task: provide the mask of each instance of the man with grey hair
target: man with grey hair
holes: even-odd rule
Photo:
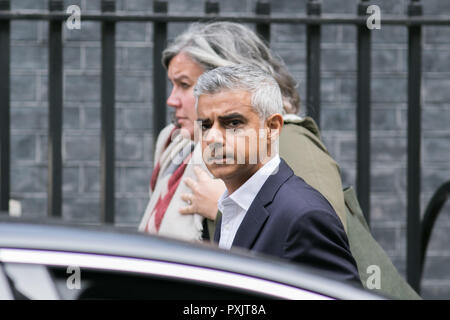
[[[218,222],[214,239],[219,242],[219,247],[225,249],[240,247],[307,265],[319,270],[324,275],[340,280],[353,281],[360,286],[360,281],[355,261],[350,251],[347,237],[342,224],[335,211],[325,198],[302,179],[294,175],[292,169],[279,156],[277,150],[274,146],[283,126],[282,107],[282,95],[276,82],[271,76],[255,66],[247,65],[234,65],[217,68],[200,76],[194,89],[198,122],[200,124],[202,149],[207,168],[215,177],[223,180],[226,186],[226,190],[220,199],[218,205],[222,215]],[[257,146],[252,148],[249,136],[257,136]],[[240,156],[245,159],[244,163],[239,163],[235,160]]]

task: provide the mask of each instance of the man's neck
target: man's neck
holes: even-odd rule
[[[259,163],[252,167],[251,166],[251,170],[248,170],[247,174],[243,175],[241,174],[237,174],[236,177],[231,177],[230,179],[224,180],[223,180],[227,189],[229,195],[230,195],[238,189],[248,180],[260,169],[274,157],[268,157],[263,160]]]
[[[260,166],[254,167],[254,169],[248,172],[250,173],[242,177],[242,175],[235,178],[231,178],[226,180],[223,180],[227,189],[229,195],[230,195],[237,190],[260,169],[263,165],[263,164],[258,165]]]

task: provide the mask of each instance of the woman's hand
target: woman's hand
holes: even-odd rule
[[[197,177],[197,181],[188,177],[184,179],[184,183],[192,190],[192,193],[186,193],[181,195],[182,200],[187,201],[188,206],[179,209],[180,214],[192,214],[197,213],[211,220],[215,220],[218,209],[217,204],[220,197],[226,189],[224,182],[219,179],[214,179],[209,176],[206,171],[203,170],[199,167],[194,167],[194,171]]]

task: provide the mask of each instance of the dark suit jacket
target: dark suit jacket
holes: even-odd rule
[[[317,191],[310,186],[302,179],[294,175],[290,167],[282,159],[277,173],[270,176],[265,183],[249,208],[239,228],[233,241],[232,247],[240,247],[304,264],[317,269],[324,275],[340,280],[348,280],[360,283],[356,263],[350,251],[347,237],[342,224],[337,215],[327,200]],[[221,218],[218,219],[214,239],[218,242],[220,238]]]

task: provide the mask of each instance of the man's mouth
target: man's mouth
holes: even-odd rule
[[[234,163],[234,156],[230,155],[222,155],[224,156],[219,156],[215,157],[215,156],[210,157],[207,159],[208,163],[215,164],[230,164]]]

